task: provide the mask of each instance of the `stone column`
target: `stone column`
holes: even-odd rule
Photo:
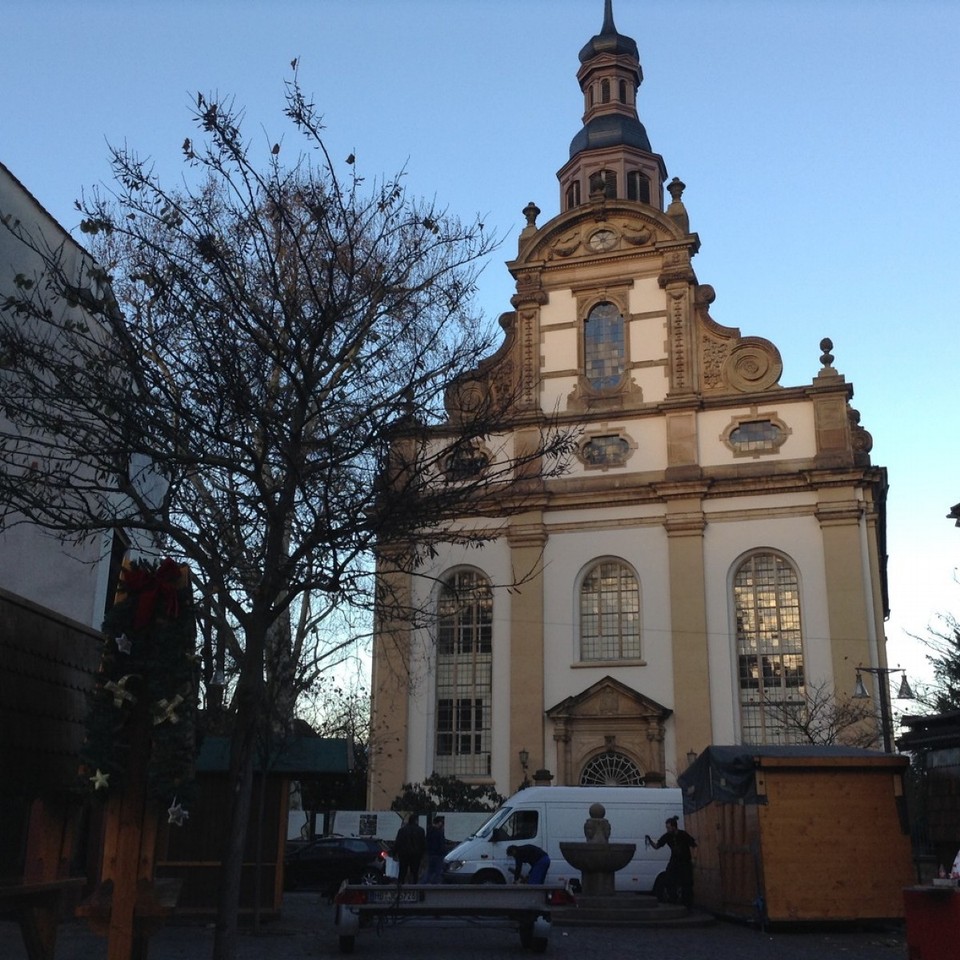
[[[379,575],[390,598],[390,607],[376,623],[372,654],[371,691],[372,696],[367,797],[368,810],[389,809],[391,801],[401,792],[401,785],[409,780],[407,770],[407,736],[410,688],[411,628],[409,619],[402,614],[411,602],[412,578],[408,573],[386,571],[381,567]]]
[[[674,488],[667,503],[665,526],[668,538],[674,688],[675,770],[684,770],[686,752],[691,749],[700,750],[712,741],[711,703],[710,699],[703,534],[706,525],[701,506],[702,484],[687,484],[684,489]]]
[[[884,666],[886,662],[884,645],[878,642],[877,631],[870,615],[871,608],[865,581],[865,558],[863,554],[861,532],[863,505],[855,496],[855,488],[847,487],[820,489],[816,513],[821,529],[825,567],[827,610],[831,641],[834,689],[839,694],[850,694],[854,688],[856,664]]]
[[[519,758],[520,749],[529,751],[528,768],[535,770],[545,767],[544,748],[544,673],[543,586],[542,557],[547,536],[540,511],[532,511],[512,518],[508,531],[513,576],[516,581],[510,595],[510,722],[509,749],[510,791],[523,780],[524,774]]]

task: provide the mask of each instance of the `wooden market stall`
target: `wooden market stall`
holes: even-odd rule
[[[695,899],[698,906],[720,915],[763,922],[845,921],[899,918],[904,914],[903,891],[914,879],[903,785],[908,757],[839,746],[709,746],[708,747],[678,779],[684,794],[685,828],[696,838]]]
[[[67,908],[75,903],[96,874],[96,856],[89,836],[97,831],[96,819],[76,785],[88,692],[93,690],[102,638],[85,626],[12,593],[0,589],[0,769],[0,919],[18,920],[29,958],[54,956],[58,922]]]
[[[286,843],[291,780],[344,775],[353,764],[350,741],[338,738],[298,737],[277,743],[269,756],[258,758],[255,774],[252,812],[245,845],[240,908],[243,914],[251,914],[257,905],[263,919],[279,916],[283,891],[283,865]],[[226,825],[224,815],[227,806],[229,786],[228,776],[230,743],[227,737],[208,736],[203,740],[197,762],[197,780],[199,792],[190,817],[180,827],[162,822],[158,831],[156,876],[180,884],[177,914],[213,915],[216,909]]]

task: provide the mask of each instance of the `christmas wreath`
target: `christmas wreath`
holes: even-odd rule
[[[197,699],[199,670],[195,647],[196,625],[187,569],[169,558],[155,564],[136,562],[123,565],[116,600],[103,622],[104,641],[100,667],[87,718],[81,773],[85,786],[104,797],[124,788],[133,755],[146,751],[146,790],[149,797],[169,804],[170,822],[182,822],[186,815],[182,806],[194,793],[194,766],[197,749]]]

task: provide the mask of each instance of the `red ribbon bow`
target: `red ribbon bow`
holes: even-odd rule
[[[123,571],[122,586],[128,593],[137,595],[133,624],[135,630],[141,629],[148,624],[160,604],[160,608],[164,615],[171,619],[175,619],[179,613],[178,587],[181,576],[181,568],[177,562],[169,558],[162,561],[155,570],[148,567],[133,566]]]

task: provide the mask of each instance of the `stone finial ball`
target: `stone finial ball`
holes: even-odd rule
[[[605,808],[603,804],[595,801],[589,808],[589,814],[591,818],[598,819],[604,818],[605,814]]]

